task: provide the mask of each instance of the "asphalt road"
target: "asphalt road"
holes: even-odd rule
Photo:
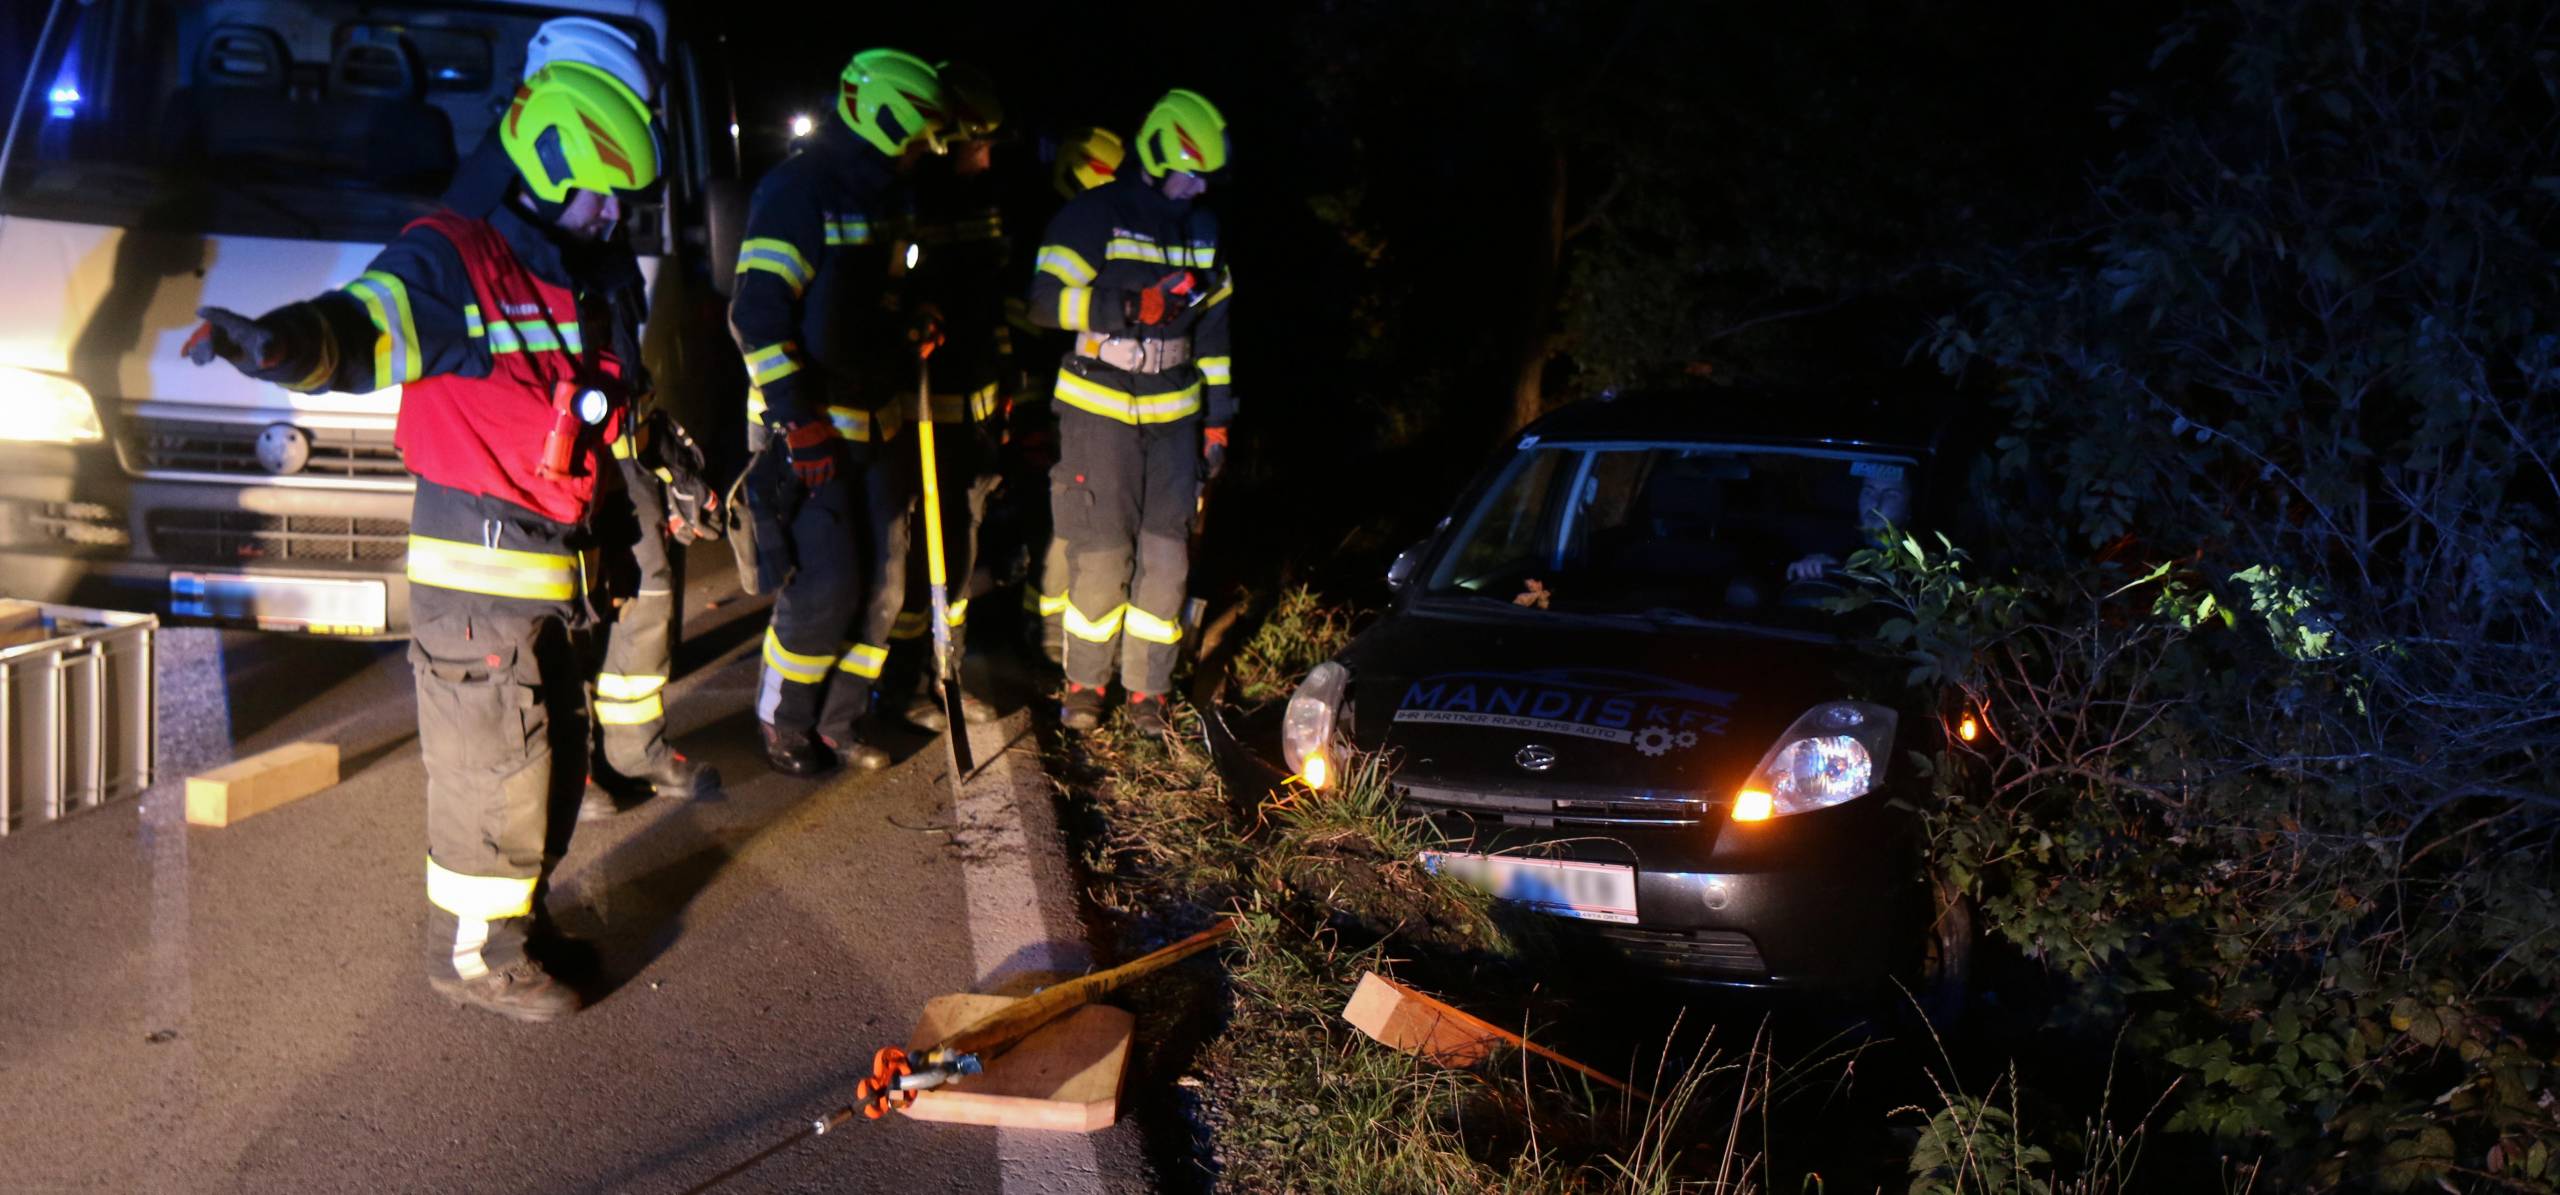
[[[808,783],[771,774],[755,752],[750,704],[764,603],[735,597],[721,547],[698,553],[669,715],[681,746],[722,770],[729,799],[697,805],[656,801],[578,830],[551,899],[563,926],[594,943],[604,972],[591,1008],[563,1024],[525,1026],[446,1004],[421,978],[423,784],[407,665],[399,647],[203,632],[163,637],[162,784],[146,795],[0,840],[0,1191],[681,1191],[848,1099],[874,1048],[902,1041],[927,997],[953,991],[1016,991],[1087,962],[1050,801],[1021,712],[975,736],[982,758],[1012,743],[954,809],[938,744],[918,738],[889,772]],[[1073,1136],[926,1124],[892,1117],[803,1142],[724,1191],[1124,1192],[1150,1186],[1133,1128]],[[340,743],[345,780],[335,788],[220,831],[185,827],[179,776],[220,757],[307,738]]]

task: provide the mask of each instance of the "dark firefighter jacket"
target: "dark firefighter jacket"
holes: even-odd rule
[[[1171,201],[1134,172],[1077,196],[1051,220],[1038,254],[1028,303],[1030,318],[1042,327],[1137,339],[1188,338],[1191,359],[1170,369],[1151,374],[1127,373],[1077,349],[1068,352],[1054,388],[1056,403],[1130,424],[1168,423],[1206,411],[1206,426],[1225,427],[1234,415],[1228,323],[1232,276],[1219,253],[1215,215],[1193,203]],[[1196,270],[1204,298],[1167,326],[1135,327],[1123,312],[1126,299],[1180,267]]]
[[[934,305],[941,318],[945,343],[930,358],[937,423],[985,423],[994,412],[998,386],[1011,352],[1011,333],[1005,322],[1004,300],[1010,292],[1006,272],[1009,253],[993,168],[971,177],[936,168],[918,182],[915,199],[920,262],[914,278],[919,298]]]
[[[270,313],[260,321],[286,330],[293,358],[253,375],[305,392],[364,392],[404,385],[399,443],[410,470],[439,485],[500,499],[560,523],[581,522],[594,493],[599,464],[632,399],[622,362],[636,358],[640,294],[636,268],[615,268],[607,252],[583,253],[577,262],[523,212],[504,203],[477,220],[446,211],[408,226],[345,288]],[[551,384],[563,378],[603,389],[620,401],[602,432],[585,433],[570,477],[542,479],[532,469],[553,421]]]
[[[858,453],[895,435],[912,400],[914,377],[897,274],[903,273],[904,209],[892,162],[835,120],[824,121],[805,148],[773,169],[754,190],[741,246],[730,323],[749,371],[749,417],[780,426],[829,417]]]

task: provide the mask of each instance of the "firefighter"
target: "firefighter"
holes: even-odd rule
[[[836,114],[758,185],[750,205],[729,318],[750,374],[750,444],[788,459],[775,484],[746,486],[749,501],[767,504],[789,543],[793,566],[777,595],[765,640],[757,713],[769,763],[785,775],[817,775],[840,764],[864,770],[886,767],[890,756],[866,738],[872,692],[887,660],[888,638],[904,598],[905,512],[914,491],[915,463],[892,442],[915,395],[914,313],[905,310],[894,234],[903,203],[899,178],[941,145],[944,100],[932,66],[902,50],[874,49],[855,54],[841,75]]]
[[[1065,539],[1055,535],[1047,501],[1047,475],[1057,459],[1057,419],[1048,394],[1050,378],[1043,376],[1038,387],[1022,386],[1008,409],[1006,492],[1014,496],[1032,575],[1025,587],[1023,602],[1033,647],[1051,666],[1064,666],[1064,615],[1068,602],[1068,569]],[[1087,126],[1062,139],[1052,168],[1051,183],[1060,198],[1071,201],[1083,192],[1112,181],[1124,158],[1124,142],[1109,129]],[[1042,330],[1030,322],[1028,305],[1018,299],[1008,302],[1008,323],[1028,335]],[[1024,261],[1036,260],[1036,253],[1024,253]]]
[[[581,1001],[531,954],[543,879],[566,837],[553,818],[573,806],[582,768],[554,768],[554,742],[583,751],[582,682],[566,633],[588,618],[579,557],[611,445],[628,426],[632,365],[614,347],[636,343],[636,329],[611,326],[631,310],[597,280],[595,268],[625,206],[659,178],[658,145],[646,104],[609,74],[556,62],[523,83],[501,121],[501,144],[519,173],[508,199],[478,219],[443,209],[407,226],[347,288],[252,319],[211,307],[185,349],[199,366],[219,357],[252,376],[306,392],[403,387],[397,443],[417,483],[407,564],[421,751],[427,773],[427,967],[432,988],[458,1003],[533,1022],[571,1014]]]
[[[951,588],[946,613],[951,675],[957,678],[965,650],[969,582],[976,562],[978,529],[996,485],[999,390],[1011,349],[1004,308],[1007,248],[994,171],[994,138],[1004,113],[992,79],[969,64],[945,62],[936,67],[951,121],[946,154],[937,168],[919,173],[915,199],[920,268],[915,281],[919,295],[934,311],[944,338],[930,358],[930,408],[913,414],[933,420],[946,575]],[[924,660],[932,644],[925,533],[911,522],[904,605],[892,630],[892,659],[883,692],[905,700],[891,703],[909,723],[936,733],[947,728],[946,708],[918,683],[935,672]],[[963,716],[969,723],[989,723],[998,716],[992,705],[963,692]]]
[[[1028,303],[1035,323],[1077,333],[1052,389],[1060,426],[1060,459],[1052,473],[1052,517],[1068,551],[1069,574],[1062,725],[1075,730],[1098,726],[1104,694],[1117,664],[1127,690],[1130,724],[1141,734],[1162,735],[1187,579],[1187,538],[1201,478],[1222,468],[1233,407],[1228,326],[1231,275],[1218,253],[1216,221],[1196,203],[1229,155],[1222,115],[1204,96],[1178,88],[1156,102],[1134,137],[1144,177],[1119,177],[1068,202],[1045,232]]]

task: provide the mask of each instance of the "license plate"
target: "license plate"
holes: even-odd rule
[[[387,586],[381,580],[348,580],[189,572],[173,572],[170,576],[170,608],[176,615],[253,622],[262,629],[306,631],[333,634],[379,634],[387,630]]]
[[[1626,924],[1637,924],[1636,875],[1633,867],[1583,862],[1460,853],[1425,852],[1421,859],[1426,868],[1488,891],[1495,897],[1553,915]]]

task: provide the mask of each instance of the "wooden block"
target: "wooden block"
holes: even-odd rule
[[[983,1073],[923,1092],[905,1114],[920,1120],[988,1126],[1094,1133],[1108,1128],[1117,1120],[1117,1101],[1135,1018],[1122,1009],[1097,1004],[1083,1006],[1038,1030],[991,1061]],[[920,1053],[1014,1000],[1006,997],[954,993],[929,1000],[907,1048]]]
[[[53,637],[53,632],[45,625],[42,608],[38,603],[21,599],[0,599],[0,650]]]
[[[1444,1066],[1467,1067],[1483,1062],[1498,1045],[1512,1036],[1483,1022],[1375,973],[1365,973],[1342,1013],[1345,1020],[1380,1043]]]
[[[336,785],[339,778],[339,749],[335,744],[302,742],[286,745],[189,778],[186,791],[187,821],[194,826],[223,827]]]

